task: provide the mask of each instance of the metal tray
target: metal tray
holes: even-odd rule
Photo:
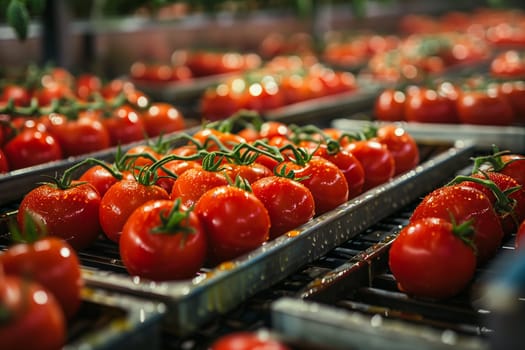
[[[514,152],[525,152],[525,125],[521,126],[489,126],[458,124],[443,124],[396,122],[403,128],[409,132],[417,141],[425,142],[434,142],[438,141],[445,142],[453,142],[457,140],[467,140],[475,145],[475,147],[481,150],[491,149],[492,145],[498,146],[500,150],[508,149]],[[375,121],[365,114],[359,114],[347,118],[335,119],[331,122],[333,127],[346,131],[359,131],[366,125],[372,124],[377,125],[392,124],[392,122],[385,122]]]
[[[385,319],[377,315],[370,316],[356,312],[350,312],[331,306],[315,302],[285,297],[272,304],[272,324],[276,331],[290,338],[299,339],[319,345],[323,344],[335,349],[361,349],[378,350],[389,349],[396,350],[425,349],[442,350],[446,349],[477,350],[490,350],[488,344],[477,338],[458,335],[452,332],[440,331],[426,326],[414,325],[408,328],[406,322]]]
[[[95,247],[90,251],[81,252],[80,257],[84,265],[83,276],[88,285],[142,296],[148,299],[162,301],[167,307],[165,322],[166,330],[179,335],[188,334],[215,316],[229,311],[254,294],[275,284],[309,262],[313,261],[388,215],[432,189],[467,163],[474,150],[471,144],[459,142],[453,145],[445,144],[420,145],[423,162],[413,170],[371,190],[327,213],[239,258],[214,268],[207,269],[191,280],[157,283],[129,276],[120,262],[116,245],[108,242],[105,246]]]
[[[68,350],[82,349],[101,350],[121,348],[132,349],[161,349],[161,332],[162,318],[165,312],[165,308],[163,304],[153,301],[143,300],[129,296],[112,293],[98,289],[84,288],[83,293],[83,303],[78,313],[68,324],[68,340],[63,349]]]
[[[489,344],[486,337],[480,337],[478,332],[486,334],[490,331],[476,331],[465,319],[474,322],[472,318],[484,316],[473,310],[466,312],[470,307],[470,298],[463,294],[451,302],[441,304],[423,300],[412,299],[392,289],[394,282],[384,276],[388,271],[388,251],[398,231],[408,221],[408,217],[399,217],[389,223],[383,223],[368,237],[360,237],[366,241],[377,235],[384,238],[331,270],[317,277],[294,296],[281,298],[271,304],[273,331],[288,339],[299,339],[340,349],[442,349],[464,349],[489,350]],[[457,324],[439,320],[439,314],[446,314],[448,319],[454,319]],[[359,295],[365,295],[364,300],[359,299]],[[423,310],[430,305],[431,310]],[[467,290],[465,294],[475,293]],[[377,298],[381,298],[382,302],[377,302]],[[424,316],[430,313],[432,317]],[[389,282],[382,282],[383,278]]]

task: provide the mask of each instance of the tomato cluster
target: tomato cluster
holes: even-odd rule
[[[120,80],[114,80],[105,84],[94,74],[82,74],[75,77],[62,68],[53,68],[38,75],[38,83],[28,86],[17,83],[6,84],[1,91],[0,100],[2,123],[0,130],[0,172],[6,172],[68,157],[99,151],[114,146],[144,139],[145,135],[152,137],[165,134],[185,128],[185,120],[179,110],[169,103],[154,102],[131,83]]]
[[[325,43],[321,54],[324,62],[337,66],[350,68],[366,65],[367,61],[376,55],[395,49],[400,45],[401,39],[398,35],[383,35],[375,33],[362,32],[354,33],[328,32],[324,39]]]
[[[520,80],[494,80],[486,77],[474,76],[458,81],[444,81],[426,85],[410,85],[404,88],[389,88],[382,91],[374,103],[374,115],[378,120],[387,121],[402,121],[424,123],[439,123],[452,124],[457,123],[481,125],[491,125],[508,126],[525,122],[524,115],[525,107],[523,103],[525,94],[525,83]]]
[[[216,86],[206,89],[201,99],[201,110],[204,117],[210,120],[224,119],[241,109],[245,109],[263,112],[279,108],[291,104],[325,96],[354,91],[359,87],[353,73],[333,70],[319,63],[314,56],[278,56],[265,64],[261,69],[249,71],[241,75],[232,76]]]
[[[396,48],[378,53],[369,60],[367,70],[376,79],[389,82],[412,81],[421,81],[430,75],[434,75],[459,64],[467,64],[477,62],[488,57],[490,50],[485,41],[478,38],[459,33],[439,33],[437,34],[415,34],[404,38]]]
[[[408,223],[400,232],[392,244],[389,257],[389,266],[398,284],[399,289],[413,296],[438,299],[451,297],[461,292],[468,284],[474,276],[476,267],[486,262],[496,254],[504,239],[517,232],[521,232],[514,242],[519,247],[525,220],[525,195],[523,174],[525,174],[525,156],[506,152],[496,152],[492,155],[476,158],[472,176],[458,176],[448,184],[431,192],[417,205]]]
[[[2,312],[0,319],[0,345],[2,349],[58,349],[66,343],[66,325],[68,320],[74,317],[81,305],[81,291],[83,284],[81,276],[79,260],[75,251],[67,242],[59,238],[50,236],[39,236],[35,230],[35,225],[46,226],[38,217],[29,213],[25,218],[25,230],[21,233],[12,226],[13,237],[17,237],[17,241],[0,254],[0,308]]]
[[[401,21],[400,28],[404,33],[435,33],[456,32],[467,33],[468,35],[477,37],[496,47],[515,46],[520,46],[525,44],[525,35],[524,16],[522,12],[509,9],[482,8],[468,13],[457,11],[448,12],[441,16],[415,15],[415,14],[404,16]]]
[[[151,82],[155,83],[172,82],[186,82],[196,78],[239,72],[257,68],[261,63],[261,59],[259,55],[252,53],[242,53],[231,51],[197,50],[175,50],[172,55],[170,63],[157,63],[138,61],[132,64],[130,68],[130,77],[137,82]]]
[[[497,55],[491,60],[490,67],[490,74],[496,78],[509,79],[523,79],[525,76],[525,56],[522,51],[512,50],[505,50]]]
[[[83,249],[94,241],[100,234],[119,245],[122,261],[130,274],[154,280],[191,279],[205,264],[214,266],[240,256],[306,223],[315,216],[322,215],[371,188],[415,167],[419,161],[419,151],[413,139],[401,128],[389,126],[364,131],[358,135],[350,135],[334,129],[319,129],[313,126],[298,127],[276,122],[262,122],[253,114],[241,114],[209,125],[191,135],[177,134],[159,144],[137,146],[118,156],[112,165],[89,158],[69,169],[55,182],[39,186],[25,196],[19,206],[18,221],[23,224],[23,215],[29,211],[45,221],[50,234],[64,238],[76,249]],[[83,172],[74,181],[73,176],[81,167]]]

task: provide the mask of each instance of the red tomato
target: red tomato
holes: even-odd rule
[[[518,226],[525,217],[525,191],[522,187],[507,195],[503,192],[519,187],[518,182],[511,177],[501,173],[495,172],[487,172],[483,173],[477,173],[465,178],[461,183],[462,186],[469,186],[477,189],[483,192],[490,200],[500,219],[504,233],[508,234],[515,233]],[[475,182],[475,179],[487,180],[489,184]],[[469,181],[469,177],[474,179]]]
[[[401,121],[405,120],[405,106],[406,96],[403,91],[389,88],[382,91],[376,100],[374,104],[374,114],[377,119],[383,121]]]
[[[285,104],[291,104],[305,101],[316,97],[315,87],[317,87],[319,91],[322,87],[322,82],[319,80],[317,80],[317,84],[313,84],[309,83],[309,79],[303,74],[293,74],[284,75],[280,82],[280,89],[283,95],[284,100]]]
[[[135,90],[135,86],[132,82],[119,79],[113,79],[104,85],[101,90],[101,94],[106,100],[110,101],[117,97],[119,94],[124,93]]]
[[[377,131],[376,139],[381,143],[385,145],[392,155],[394,159],[395,167],[395,171],[394,175],[397,175],[413,169],[419,164],[419,150],[417,144],[410,134],[400,127],[393,125],[387,125],[385,126],[381,126]]]
[[[277,340],[262,336],[256,333],[248,332],[238,332],[225,335],[214,341],[209,350],[290,350],[289,347]]]
[[[458,225],[459,225],[469,220],[473,220],[472,224],[474,229],[474,243],[477,249],[477,256],[478,262],[483,262],[494,255],[501,243],[504,234],[498,217],[488,197],[480,191],[471,187],[458,185],[441,187],[428,194],[416,208],[411,216],[410,221],[414,221],[422,218],[431,217],[440,218],[451,221],[451,216]]]
[[[296,178],[310,190],[313,196],[315,204],[315,214],[319,215],[329,211],[346,202],[349,195],[348,184],[344,174],[336,165],[324,158],[316,156],[313,156],[306,165],[293,170]]]
[[[246,106],[246,94],[239,92],[233,91],[225,84],[221,84],[214,88],[210,88],[205,91],[201,100],[201,106],[200,106],[202,114],[205,118],[212,121],[224,119],[229,117]]]
[[[514,154],[505,152],[501,153],[496,151],[495,153],[488,156],[481,156],[475,159],[475,171],[479,170],[500,172],[513,178],[521,185],[525,187],[525,156],[520,154]]]
[[[213,188],[226,185],[229,183],[223,172],[209,171],[199,167],[194,169],[190,169],[181,174],[174,182],[172,190],[169,197],[174,200],[178,198],[182,199],[182,204],[188,207],[192,207],[204,193]]]
[[[118,178],[101,165],[96,165],[89,168],[79,176],[78,180],[81,182],[87,182],[93,185],[99,193],[102,198],[107,190],[114,184],[118,182]],[[123,177],[130,180],[134,180],[133,174],[128,171],[122,173]],[[106,165],[109,167],[112,167],[111,163]]]
[[[169,199],[168,193],[162,188],[156,185],[142,184],[135,180],[122,179],[110,187],[102,198],[100,203],[99,218],[102,229],[106,236],[111,240],[118,243],[125,223],[134,210],[145,203],[150,200],[165,199]]]
[[[499,84],[499,88],[503,96],[507,98],[511,105],[515,114],[516,122],[525,122],[525,82],[521,80],[517,81],[510,81]]]
[[[144,139],[144,126],[142,121],[139,117],[139,115],[130,105],[124,105],[119,107],[113,111],[112,116],[104,120],[105,125],[110,135],[111,145],[125,144]]]
[[[467,285],[474,275],[476,264],[476,257],[472,247],[463,241],[456,227],[446,220],[439,218],[426,217],[411,221],[408,225],[401,230],[391,246],[389,256],[389,266],[396,280],[400,290],[415,296],[441,299],[451,297],[461,292]]]
[[[168,103],[154,102],[149,106],[147,110],[142,113],[141,118],[146,132],[149,137],[153,137],[170,133],[184,129],[185,125],[184,117],[180,111],[172,105]]]
[[[106,149],[110,147],[110,136],[108,131],[102,122],[91,117],[81,117],[76,120],[68,120],[66,116],[57,113],[53,113],[44,117],[47,121],[47,129],[58,141],[65,157],[85,154]]]
[[[462,123],[481,125],[499,125],[503,126],[510,125],[514,122],[515,116],[511,105],[507,98],[500,93],[497,89],[490,89],[481,91],[477,90],[464,90],[460,93],[456,102],[459,118]]]
[[[171,194],[175,180],[183,173],[188,170],[193,168],[197,169],[202,168],[201,164],[196,161],[174,160],[175,161],[170,161],[164,164],[162,168],[158,170],[159,177],[155,184],[163,188],[170,194]],[[165,169],[172,173],[176,175],[176,178],[166,173],[163,169]]]
[[[63,153],[57,140],[49,133],[44,131],[40,131],[36,129],[24,129],[19,134],[9,141],[8,141],[4,147],[4,152],[7,158],[11,170],[19,169],[52,161],[63,159]]]
[[[127,102],[133,106],[140,109],[145,108],[150,105],[151,101],[150,97],[142,91],[135,88],[127,90],[124,91]]]
[[[37,282],[50,291],[61,306],[67,319],[73,317],[81,305],[81,289],[83,285],[83,281],[81,276],[79,260],[76,253],[66,241],[53,237],[44,237],[32,243],[19,243],[10,247],[0,255],[0,265],[3,265],[5,273],[15,275],[23,276]]]
[[[257,130],[253,127],[249,126],[247,127],[242,129],[236,134],[244,138],[247,142],[251,143],[261,138],[258,130]]]
[[[345,148],[345,150],[354,155],[359,161],[363,167],[365,175],[365,181],[363,189],[365,191],[382,184],[391,179],[395,173],[395,160],[391,153],[385,145],[373,140],[364,140],[349,143]]]
[[[288,137],[291,132],[289,128],[285,123],[277,121],[267,121],[262,123],[259,134],[259,138],[264,139],[270,139],[276,136],[281,136]]]
[[[458,123],[458,113],[456,109],[455,101],[448,96],[442,94],[434,89],[424,88],[419,88],[411,91],[407,96],[405,104],[405,119],[410,122],[433,123]]]
[[[158,64],[139,62],[132,63],[130,70],[130,74],[133,79],[155,82],[185,81],[191,79],[192,73],[188,67],[184,65],[174,66],[166,64]]]
[[[326,95],[340,94],[339,93],[349,92],[355,90],[357,87],[356,79],[354,74],[350,72],[333,71],[332,69],[325,69],[327,68],[321,70],[319,77],[325,88]]]
[[[493,76],[500,78],[514,78],[525,77],[525,59],[523,54],[515,50],[507,50],[497,55],[491,62],[490,67],[490,71]]]
[[[525,186],[525,156],[520,154],[508,154],[500,156],[503,163],[502,169],[496,170],[511,177],[515,179],[521,186]]]
[[[220,147],[218,146],[217,141],[228,149],[232,149],[238,144],[246,142],[242,137],[234,133],[218,131],[218,130],[210,128],[203,128],[192,135],[192,137],[203,145],[206,150],[210,151],[214,151],[219,150]]]
[[[203,194],[195,205],[195,211],[201,221],[208,238],[210,258],[212,262],[218,263],[235,258],[260,246],[269,239],[270,218],[267,210],[262,203],[254,194],[233,186],[220,186],[212,189]]]
[[[33,92],[33,97],[35,97],[38,101],[39,106],[49,106],[55,100],[59,100],[63,98],[68,98],[73,99],[74,95],[69,86],[62,83],[50,82],[37,90]]]
[[[51,293],[40,285],[17,276],[6,276],[0,280],[0,304],[2,308],[10,317],[6,323],[2,322],[0,329],[0,349],[7,349],[31,350],[31,349],[54,350],[62,348],[66,341],[66,322],[61,307]]]
[[[10,169],[7,158],[3,150],[0,149],[0,174],[5,173],[7,173]]]
[[[251,184],[253,193],[264,205],[268,211],[271,223],[270,232],[270,239],[273,239],[309,221],[315,215],[315,203],[311,191],[301,183],[291,179],[277,176],[270,176],[258,180]]]
[[[138,174],[143,167],[152,165],[153,163],[161,158],[161,156],[152,146],[145,144],[141,144],[132,147],[125,152],[125,157],[128,159],[124,162],[126,167]]]
[[[31,96],[29,92],[25,87],[18,85],[13,84],[9,84],[4,86],[0,95],[0,103],[5,104],[10,100],[12,100],[15,106],[28,106],[31,100]]]
[[[284,96],[276,81],[271,80],[267,83],[255,82],[247,87],[247,92],[248,96],[244,108],[257,111],[258,112],[262,112],[282,107],[285,103]]]
[[[341,170],[344,175],[348,185],[348,199],[354,198],[363,192],[363,188],[365,181],[365,177],[364,168],[356,157],[351,153],[343,149],[338,150],[334,153],[328,152],[326,145],[321,144],[317,149],[314,154],[324,158],[336,165]]]
[[[100,195],[96,189],[89,183],[80,183],[74,180],[70,185],[63,189],[55,184],[43,184],[32,190],[24,196],[19,206],[17,217],[18,225],[24,230],[24,218],[27,212],[33,215],[45,225],[47,235],[57,236],[65,240],[74,248],[78,250],[87,247],[97,238],[101,231],[98,218],[101,199]]]
[[[250,164],[226,164],[225,167],[228,171],[229,176],[233,179],[239,177],[245,180],[250,184],[260,179],[265,177],[272,176],[273,172],[266,166],[259,163],[252,163]]]
[[[102,88],[102,83],[101,79],[97,76],[93,74],[88,73],[84,73],[77,76],[75,80],[75,93],[78,98],[85,101],[89,100],[93,95],[95,93],[99,92]]]
[[[169,200],[152,200],[134,210],[123,227],[119,245],[121,257],[126,268],[130,274],[157,281],[184,279],[194,277],[203,265],[206,255],[207,248],[206,237],[197,215],[192,211]]]

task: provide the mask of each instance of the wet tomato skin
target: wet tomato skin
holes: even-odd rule
[[[493,256],[501,244],[504,234],[500,221],[488,197],[482,192],[474,188],[458,185],[441,187],[429,193],[415,209],[410,219],[412,221],[426,217],[437,217],[446,220],[451,220],[451,215],[458,225],[468,220],[473,220],[472,225],[475,233],[473,241],[477,249],[477,254],[478,262],[483,262]]]
[[[65,240],[76,250],[84,249],[93,243],[101,232],[101,230],[98,218],[99,214],[99,206],[101,202],[101,197],[97,190],[89,183],[83,183],[73,182],[71,187],[64,189],[60,189],[51,184],[45,184],[37,187],[25,195],[19,206],[17,217],[18,224],[24,229],[24,216],[26,212],[30,212],[37,216],[45,225],[48,235],[60,237]]]
[[[402,128],[394,125],[386,125],[381,127],[377,131],[376,140],[385,145],[392,155],[394,159],[395,167],[395,171],[394,175],[397,175],[413,169],[419,164],[419,150],[416,142],[412,136]]]
[[[316,215],[320,215],[329,211],[346,202],[349,196],[349,188],[344,174],[335,164],[324,158],[317,156],[313,156],[304,166],[300,166],[297,170],[294,170],[295,176],[298,180],[310,190],[314,198]]]
[[[134,210],[148,201],[156,199],[169,199],[169,195],[164,189],[159,186],[153,185],[145,185],[140,183],[135,180],[124,179],[119,181],[110,187],[102,198],[100,205],[99,218],[102,229],[105,235],[111,240],[115,242],[119,242],[123,227],[127,220]]]
[[[0,328],[0,349],[12,349],[29,350],[33,349],[54,350],[62,348],[66,341],[66,321],[60,306],[52,294],[38,283],[32,282],[21,277],[9,275],[1,278],[0,295],[0,304],[12,315],[7,324],[3,324]]]
[[[427,217],[412,221],[402,229],[392,244],[389,254],[389,265],[400,289],[405,292],[414,296],[439,299],[451,297],[461,292],[471,280],[474,274],[477,262],[473,249],[453,233],[453,227],[451,223],[443,219]]]
[[[365,173],[365,181],[363,189],[365,191],[382,184],[391,179],[395,173],[395,160],[388,148],[376,140],[370,139],[372,140],[355,141],[348,144],[344,149],[351,153],[360,161]]]
[[[54,237],[44,237],[33,243],[19,243],[10,247],[0,255],[0,265],[2,265],[6,274],[18,275],[28,277],[39,283],[53,294],[60,305],[68,319],[72,318],[81,306],[81,289],[83,285],[83,281],[81,276],[79,259],[76,253],[70,245],[64,240]]]
[[[63,152],[56,138],[46,131],[41,131],[37,129],[24,129],[4,146],[4,151],[11,169],[12,170],[20,169],[61,159],[63,158]]]
[[[137,208],[130,216],[123,227],[119,245],[122,259],[126,268],[130,274],[157,281],[187,279],[195,276],[204,263],[207,251],[207,243],[204,231],[196,214],[182,205],[177,211],[181,213],[187,213],[187,218],[180,223],[180,227],[172,231],[153,231],[162,225],[161,216],[167,217],[168,213],[173,209],[175,202],[170,200],[152,200]]]
[[[269,239],[270,218],[267,210],[262,203],[254,194],[233,186],[226,185],[213,188],[202,195],[195,205],[195,210],[207,234],[209,242],[209,254],[211,262],[218,263],[235,258],[260,246]]]
[[[255,196],[260,199],[268,211],[271,223],[270,232],[270,239],[275,238],[309,221],[315,215],[315,204],[314,199],[309,189],[299,182],[287,178],[275,176],[263,178],[251,184],[252,190]]]
[[[510,102],[503,94],[495,89],[482,91],[475,90],[473,91],[464,91],[460,93],[456,102],[459,118],[462,123],[480,125],[498,125],[502,126],[511,125],[515,119],[514,111]]]

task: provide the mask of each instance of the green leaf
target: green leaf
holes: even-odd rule
[[[12,27],[20,40],[25,40],[27,37],[28,28],[29,24],[29,14],[27,9],[25,3],[19,0],[11,0],[8,6],[7,11],[7,20],[8,24]]]

